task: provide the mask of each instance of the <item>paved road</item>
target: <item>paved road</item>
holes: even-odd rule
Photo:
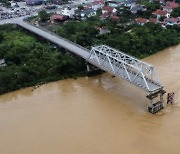
[[[80,56],[81,57],[85,59],[87,59],[88,56],[90,51],[85,48],[65,39],[54,34],[55,33],[48,32],[39,28],[32,26],[26,23],[21,21],[22,22],[18,22],[18,26],[19,25],[24,28],[46,39],[55,44],[59,45],[59,46],[64,48],[73,53]]]
[[[46,39],[55,44],[59,45],[59,46],[64,48],[73,53],[85,59],[87,59],[89,55],[89,50],[83,47],[72,42],[52,33],[49,31],[42,29],[39,28],[31,25],[27,23],[22,20],[22,17],[18,18],[16,18],[4,20],[0,21],[0,25],[6,24],[7,23],[16,24],[42,37]]]
[[[7,19],[5,20],[0,20],[0,25],[2,25],[8,23],[13,23],[12,19]]]

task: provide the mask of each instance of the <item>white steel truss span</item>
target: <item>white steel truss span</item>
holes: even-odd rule
[[[115,76],[120,77],[139,87],[144,89],[145,90],[150,93],[163,89],[163,87],[159,80],[158,76],[156,74],[153,66],[146,63],[133,57],[122,52],[112,48],[106,45],[99,45],[101,46],[92,47],[88,61],[98,67],[106,71]]]

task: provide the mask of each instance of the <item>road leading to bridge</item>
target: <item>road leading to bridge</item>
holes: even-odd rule
[[[11,23],[9,24],[16,24],[25,29],[42,37],[55,44],[59,45],[59,46],[64,48],[73,53],[85,59],[89,56],[90,50],[87,49],[81,46],[76,44],[61,37],[52,33],[49,31],[42,29],[39,28],[29,24],[23,21],[22,18],[15,18],[17,19],[5,20],[0,21],[0,25]]]

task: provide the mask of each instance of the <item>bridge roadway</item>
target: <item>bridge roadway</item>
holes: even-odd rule
[[[86,50],[88,49],[82,47],[82,46],[76,44],[61,37],[50,32],[51,31],[43,30],[41,29],[31,25],[23,21],[22,18],[15,18],[17,19],[13,19],[9,20],[9,19],[5,21],[5,20],[0,21],[0,25],[8,23],[15,24],[19,25],[21,27],[46,39],[53,43],[58,45],[79,56],[85,59],[88,57],[90,50]]]
[[[35,25],[30,25],[30,24],[23,21],[23,17],[18,17],[20,18],[16,18],[4,20],[0,20],[0,25],[11,23],[9,24],[16,24],[25,29],[42,37],[59,46],[64,48],[73,53],[81,57],[87,61],[88,62],[96,66],[101,69],[106,71],[113,75],[121,78],[123,77],[121,73],[116,74],[111,70],[110,66],[106,65],[106,67],[100,66],[99,65],[97,62],[93,62],[90,58],[89,60],[90,54],[90,50],[87,49],[81,46],[63,38],[51,32],[41,28],[37,27],[33,26]],[[163,86],[157,82],[157,83],[151,81],[153,80],[147,80],[147,84],[146,83],[142,83],[142,77],[136,75],[130,72],[129,72],[131,77],[133,77],[138,78],[135,80],[140,82],[133,82],[135,83],[129,82],[143,89],[149,93],[152,93],[157,91],[163,89]],[[119,72],[124,72],[123,68],[120,68]],[[148,85],[149,88],[147,90],[147,85]],[[100,61],[103,61],[103,59],[100,59]],[[114,66],[115,68],[118,66]],[[127,78],[123,78],[126,79],[127,81]],[[117,69],[119,69],[118,67]]]

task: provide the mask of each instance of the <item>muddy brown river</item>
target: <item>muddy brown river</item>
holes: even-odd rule
[[[33,91],[32,88],[28,88],[10,93],[0,96],[0,154],[180,154],[180,108],[179,104],[180,100],[180,45],[165,50],[149,57],[144,60],[154,65],[157,73],[167,92],[176,92],[176,105],[165,107],[167,108],[155,115],[148,113],[146,108],[148,101],[145,97],[146,93],[142,90],[129,84],[125,81],[117,78],[112,78],[108,73],[90,78],[86,77],[80,78],[76,80],[72,79],[46,84]]]

